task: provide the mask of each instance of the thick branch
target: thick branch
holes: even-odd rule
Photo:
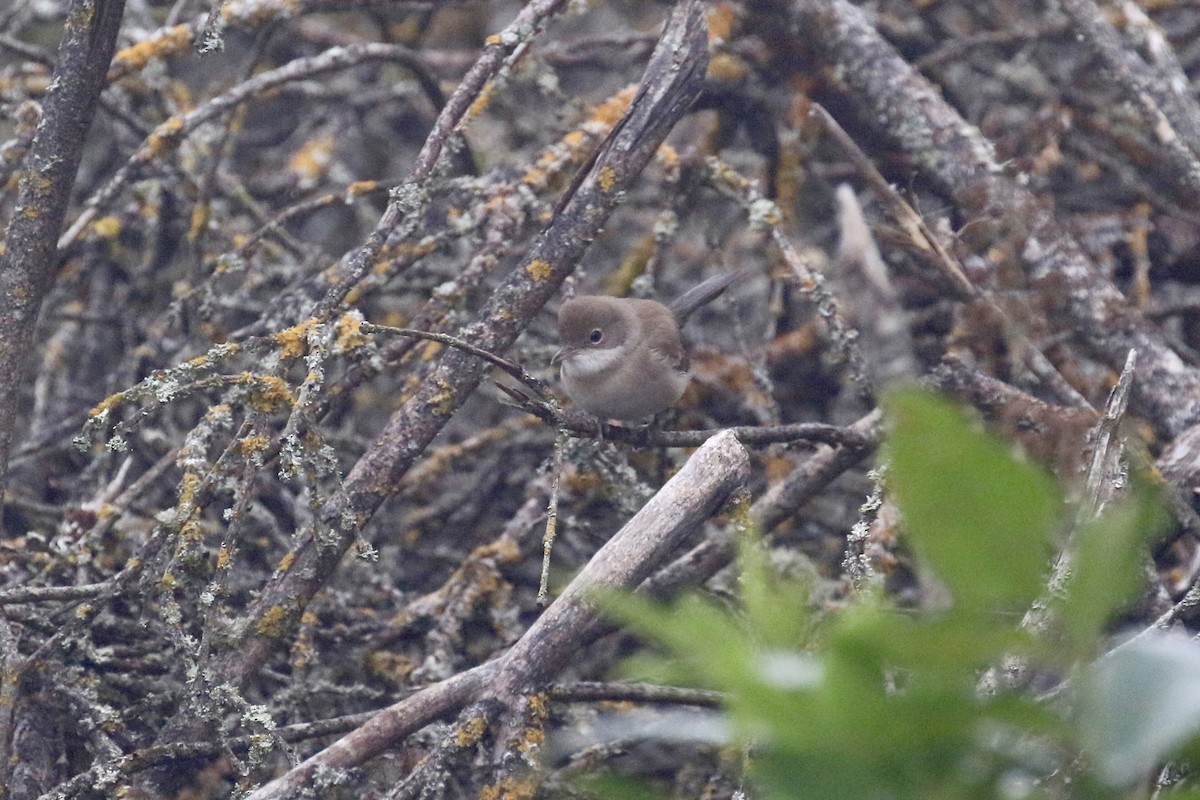
[[[355,767],[396,745],[405,736],[453,709],[476,699],[510,699],[530,691],[543,689],[586,641],[601,615],[595,601],[598,592],[636,588],[688,534],[723,505],[748,479],[749,456],[732,434],[724,432],[705,443],[667,484],[595,554],[586,566],[513,647],[501,657],[428,688],[380,712],[366,724],[249,796],[248,800],[269,800],[288,796],[303,787],[319,769]]]
[[[33,345],[34,326],[57,264],[54,254],[87,135],[112,57],[123,11],[124,0],[73,0],[69,7],[52,82],[43,104],[43,113],[20,184],[17,201],[6,235],[4,253],[0,257],[0,495],[6,483],[8,461],[20,397],[24,390],[28,357]]]
[[[1134,388],[1132,405],[1169,438],[1200,422],[1200,371],[1186,364],[1161,335],[1090,262],[1077,241],[1058,224],[1051,208],[1001,168],[992,146],[979,130],[965,121],[932,84],[914,70],[874,29],[863,12],[845,0],[796,0],[790,3],[758,2],[776,13],[781,8],[789,9],[797,31],[838,70],[850,93],[928,177],[954,197],[977,230],[1024,236],[1017,244],[1021,265],[1053,319],[1116,372],[1120,370],[1130,349],[1138,351],[1140,379]]]
[[[493,353],[504,352],[574,268],[614,207],[698,94],[707,61],[706,27],[701,7],[695,0],[681,4],[668,22],[662,39],[648,65],[639,91],[626,116],[604,144],[582,183],[539,239],[527,259],[495,291],[475,322],[459,331],[456,338]],[[346,549],[431,441],[486,376],[488,364],[458,349],[448,349],[414,396],[394,414],[375,443],[354,466],[339,492],[322,509],[317,529],[307,532],[285,570],[265,588],[254,608],[241,646],[229,652],[219,670],[222,679],[238,681],[255,670],[278,647],[289,641],[299,616],[313,595],[329,580]]]

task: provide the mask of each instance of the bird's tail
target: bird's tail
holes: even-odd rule
[[[686,292],[672,302],[669,307],[674,314],[681,327],[694,311],[719,297],[729,286],[747,277],[749,273],[745,269],[729,272],[723,272],[704,281]]]

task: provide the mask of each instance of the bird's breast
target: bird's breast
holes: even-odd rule
[[[657,354],[645,348],[638,348],[630,352],[622,347],[602,350],[588,350],[576,354],[561,364],[562,387],[576,404],[589,412],[605,419],[638,420],[660,412],[674,404],[685,391],[689,376],[665,361]]]

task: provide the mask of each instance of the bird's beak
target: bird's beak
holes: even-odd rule
[[[552,356],[551,363],[552,366],[559,366],[566,360],[574,356],[577,352],[577,348],[566,347],[562,347]]]

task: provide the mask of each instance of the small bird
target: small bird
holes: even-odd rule
[[[653,300],[582,295],[563,303],[558,312],[558,335],[562,346],[551,362],[561,365],[562,386],[576,405],[603,419],[634,421],[656,414],[673,405],[683,395],[688,383],[687,361],[679,330],[693,312],[716,298],[743,275],[742,271],[717,274],[680,296],[669,307]]]

